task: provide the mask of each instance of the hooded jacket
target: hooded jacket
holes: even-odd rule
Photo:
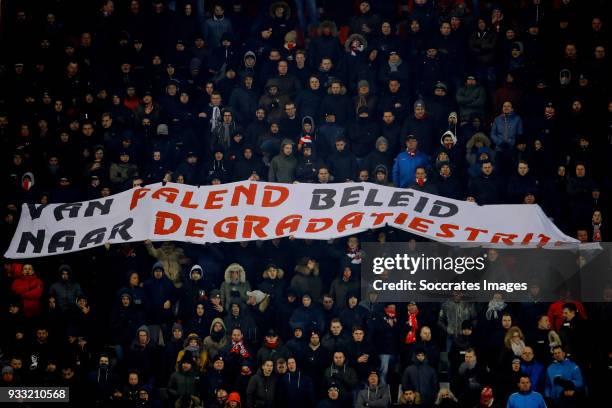
[[[203,346],[209,358],[209,359],[213,360],[222,348],[226,346],[229,340],[227,333],[226,325],[222,318],[214,318],[210,325],[210,335],[205,338],[203,342]],[[216,334],[213,330],[214,325],[218,323],[222,325],[222,331]]]
[[[268,182],[291,183],[295,180],[295,172],[297,165],[297,160],[292,153],[288,155],[284,153],[284,147],[287,145],[293,145],[293,142],[289,139],[284,139],[281,144],[280,153],[271,160],[268,176]]]
[[[379,385],[375,387],[368,386],[358,392],[357,397],[356,406],[357,408],[374,407],[380,407],[384,408],[389,406],[391,399],[390,389],[388,385]]]
[[[314,183],[317,181],[317,177],[318,169],[324,165],[323,160],[320,159],[316,153],[314,143],[303,144],[297,164],[296,171],[296,181],[304,183]],[[312,151],[311,155],[307,157],[304,153],[304,148],[308,146],[311,147]]]
[[[196,264],[191,267],[189,274],[189,279],[186,280],[182,290],[181,304],[180,306],[182,315],[186,318],[191,316],[198,302],[204,302],[210,293],[212,286],[210,282],[206,278],[203,270],[201,266]],[[194,270],[199,270],[200,272],[201,278],[197,281],[193,279]]]
[[[301,297],[305,294],[309,294],[314,299],[320,299],[322,288],[322,283],[319,277],[319,266],[316,262],[312,270],[307,267],[307,261],[300,261],[295,268],[295,274],[291,281],[290,286],[295,292],[297,297]]]
[[[60,265],[58,272],[60,275],[60,280],[54,283],[50,288],[49,293],[56,298],[58,306],[62,311],[66,311],[70,308],[75,305],[76,299],[79,296],[83,294],[80,284],[71,280],[72,274],[72,268],[68,265]],[[69,273],[69,277],[67,281],[63,281],[61,278],[62,271],[66,271]]]
[[[147,300],[147,313],[149,323],[159,323],[171,320],[172,318],[172,308],[168,309],[164,309],[163,304],[169,300],[173,306],[176,299],[176,289],[168,277],[163,273],[160,279],[152,277],[144,283],[144,287]],[[161,262],[156,262],[152,268],[152,276],[154,270],[159,268],[164,270],[163,266]]]
[[[232,263],[225,269],[224,276],[224,281],[221,285],[220,289],[221,295],[221,301],[226,310],[230,310],[231,302],[237,300],[242,302],[243,304],[246,303],[247,297],[246,292],[250,291],[251,287],[248,281],[246,281],[246,273],[244,269],[240,264]],[[238,282],[232,282],[230,271],[237,269],[239,273]]]
[[[334,65],[337,66],[340,62],[342,51],[340,43],[338,39],[338,30],[336,25],[333,21],[325,20],[320,23],[319,30],[322,34],[323,28],[327,27],[330,28],[331,34],[330,36],[320,35],[314,38],[311,42],[309,49],[311,56],[311,60],[318,65],[323,57],[330,57]]]
[[[278,270],[276,279],[271,279],[268,272],[268,269],[264,270],[263,275],[263,281],[259,285],[259,289],[266,294],[270,295],[270,301],[279,306],[282,302],[285,294],[285,288],[286,284],[284,279],[284,271],[279,268],[276,269]]]

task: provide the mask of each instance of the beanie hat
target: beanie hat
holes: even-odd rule
[[[159,124],[157,127],[157,134],[160,135],[168,135],[169,133],[168,125],[166,124]]]
[[[14,373],[14,369],[10,366],[6,366],[2,368],[2,375],[7,374],[12,374]]]
[[[267,295],[263,292],[259,290],[255,290],[253,291],[248,291],[246,292],[247,296],[253,296],[255,299],[257,304],[261,303],[264,299],[266,296]]]
[[[366,80],[360,80],[358,83],[358,88],[363,87],[369,87],[369,82]]]
[[[376,143],[375,144],[376,148],[378,148],[380,144],[387,144],[388,147],[389,143],[387,139],[383,136],[381,136],[376,139]]]
[[[229,402],[236,402],[241,403],[241,398],[239,393],[237,392],[233,392],[231,393],[230,393],[226,401]]]

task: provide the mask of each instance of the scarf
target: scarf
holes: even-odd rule
[[[525,347],[525,344],[523,340],[519,340],[518,342],[511,342],[511,347],[513,352],[515,356],[520,356],[522,352]]]
[[[411,328],[409,332],[407,334],[404,340],[405,344],[414,344],[416,341],[416,333],[419,327],[418,325],[417,316],[418,312],[416,313],[409,313],[408,316],[407,322],[410,326]]]
[[[423,187],[427,179],[425,178],[416,178],[416,183],[421,187]]]
[[[274,350],[279,346],[279,342],[278,339],[274,341],[270,341],[266,339],[265,342],[265,346],[270,349],[273,350]]]
[[[401,65],[402,61],[401,60],[395,63],[389,62],[388,63],[388,64],[390,68],[390,72],[396,72],[398,71],[398,67]]]
[[[218,106],[214,106],[212,110],[211,127],[211,132],[215,128],[217,123],[220,121],[221,113],[220,109]]]
[[[601,230],[601,224],[593,224],[593,232],[592,241],[595,242],[600,242],[602,241]]]
[[[215,331],[213,330],[210,335],[212,340],[217,343],[223,338],[225,334],[225,330]]]
[[[245,359],[250,357],[250,355],[246,347],[245,346],[243,341],[239,341],[241,342],[232,342],[232,345],[230,349],[230,353],[233,354],[237,354],[241,357]]]
[[[494,300],[496,299],[492,300],[488,303],[488,307],[486,312],[486,316],[487,320],[498,319],[499,315],[499,311],[500,312],[506,307],[506,303],[502,300]]]

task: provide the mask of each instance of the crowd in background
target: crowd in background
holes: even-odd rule
[[[285,183],[367,182],[412,189],[479,204],[539,204],[559,229],[583,242],[607,242],[612,176],[612,106],[609,50],[610,3],[603,0],[367,0],[223,1],[185,0],[3,1],[1,20],[0,92],[1,248],[4,252],[15,231],[22,203],[41,204],[83,201],[162,181],[198,185],[218,184],[249,179]],[[5,259],[0,284],[1,321],[0,356],[1,386],[70,386],[72,406],[165,407],[383,407],[416,405],[450,407],[576,407],[606,396],[612,368],[612,284],[603,288],[602,303],[584,304],[562,289],[556,303],[542,302],[534,282],[524,303],[508,303],[498,294],[487,303],[472,303],[450,294],[445,303],[379,303],[360,295],[361,243],[418,240],[402,231],[385,229],[330,241],[276,239],[268,241],[198,245],[169,242],[125,244],[21,262]],[[515,268],[496,264],[493,255],[488,268]]]

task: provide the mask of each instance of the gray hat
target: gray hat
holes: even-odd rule
[[[363,87],[368,87],[369,89],[369,85],[370,86],[368,81],[366,80],[360,80],[358,83],[358,88]]]
[[[169,133],[168,125],[166,124],[159,124],[157,127],[157,134],[160,135],[168,135]]]

